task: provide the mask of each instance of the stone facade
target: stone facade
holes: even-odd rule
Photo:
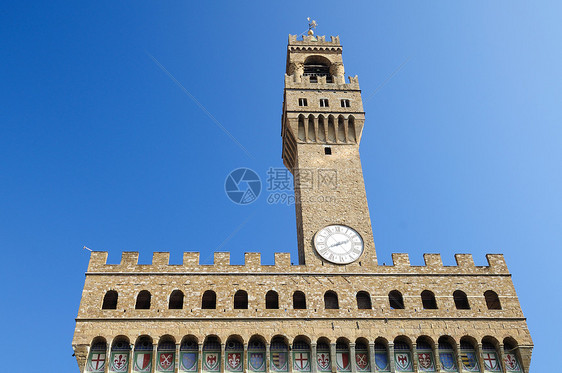
[[[182,265],[169,265],[169,253],[154,252],[152,265],[138,265],[138,252],[124,252],[120,264],[107,264],[107,252],[92,252],[77,318],[73,345],[80,372],[179,372],[183,371],[202,372],[328,372],[429,371],[528,372],[533,344],[503,255],[487,254],[488,266],[475,266],[471,254],[456,254],[457,266],[443,266],[440,254],[424,254],[425,266],[410,266],[408,254],[393,254],[393,265],[378,265],[374,245],[358,150],[365,117],[357,77],[345,83],[339,38],[305,36],[302,41],[291,35],[289,39],[282,126],[284,163],[295,175],[297,227],[299,243],[299,265],[292,265],[289,254],[276,253],[274,265],[261,265],[260,253],[246,253],[244,265],[230,265],[230,253],[216,252],[213,265],[199,265],[199,253],[184,253]],[[335,265],[316,254],[313,243],[314,233],[330,224],[343,224],[354,228],[363,238],[364,250],[360,258],[349,264]],[[328,106],[321,106],[320,99],[328,99]],[[320,171],[328,172],[321,181]],[[263,360],[262,369],[255,364]]]

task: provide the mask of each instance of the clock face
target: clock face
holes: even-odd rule
[[[361,255],[363,251],[363,241],[360,235],[352,228],[342,225],[330,225],[318,231],[314,237],[314,246],[319,255],[326,260],[336,264],[348,264],[358,259]]]

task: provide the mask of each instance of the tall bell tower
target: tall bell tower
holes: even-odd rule
[[[314,36],[310,30],[300,41],[296,35],[289,35],[285,81],[282,123],[283,153],[284,164],[294,175],[299,263],[314,267],[327,266],[359,266],[371,268],[377,265],[375,249],[359,153],[359,146],[365,119],[360,88],[357,77],[349,77],[349,82],[345,83],[341,44],[338,37],[332,37],[328,42],[324,36]]]

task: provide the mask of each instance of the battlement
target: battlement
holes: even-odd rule
[[[295,74],[291,75],[285,74],[285,89],[309,89],[314,88],[314,90],[335,90],[333,89],[342,90],[360,90],[358,80],[358,76],[348,76],[349,83],[345,83],[344,78],[335,77],[333,82],[327,82],[327,76],[319,76],[313,86],[311,87],[310,76],[297,75]]]
[[[319,36],[321,35],[316,36],[312,35],[303,35],[301,40],[299,40],[297,35],[293,35],[289,34],[288,45],[291,46],[324,46],[341,47],[340,40],[339,36],[330,36],[330,40],[326,42],[326,35]]]
[[[366,275],[388,274],[413,275],[441,275],[485,275],[510,274],[502,254],[486,254],[488,266],[475,266],[472,254],[455,254],[456,266],[444,266],[440,254],[424,254],[425,266],[411,266],[409,254],[399,253],[392,254],[393,265],[380,265],[375,267],[370,271],[359,265],[333,266],[324,266],[316,267],[304,265],[292,265],[290,253],[274,253],[274,265],[265,265],[261,263],[261,253],[245,253],[245,263],[241,265],[234,265],[230,263],[230,252],[215,252],[213,264],[200,264],[200,252],[184,252],[182,265],[169,265],[170,252],[154,252],[151,264],[138,264],[139,252],[123,252],[120,264],[107,264],[108,252],[94,251],[91,255],[87,273],[188,273],[192,274],[209,273],[276,273],[295,273],[340,274],[345,273]]]

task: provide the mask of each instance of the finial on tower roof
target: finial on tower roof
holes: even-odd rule
[[[318,25],[316,21],[311,19],[310,17],[307,17],[308,23],[309,21],[308,25],[309,29],[308,30],[308,35],[313,37],[314,33],[313,29],[317,27]]]

